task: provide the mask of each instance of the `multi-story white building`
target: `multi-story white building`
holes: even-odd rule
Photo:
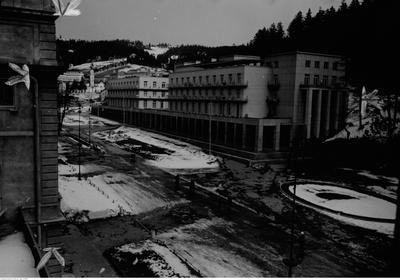
[[[137,112],[132,119],[132,124],[193,140],[226,150],[234,150],[242,154],[256,157],[274,152],[287,150],[294,139],[324,138],[339,130],[344,125],[347,97],[347,91],[344,81],[345,72],[343,58],[338,56],[299,52],[271,55],[264,61],[257,57],[236,56],[209,63],[195,63],[178,66],[169,78],[169,106],[167,111],[145,111]],[[103,108],[103,115],[114,119],[122,103],[117,103]]]
[[[140,109],[167,110],[169,106],[168,103],[168,78],[163,77],[141,76],[134,76],[132,77],[109,80],[106,85],[107,92],[107,96],[105,101],[108,106],[112,107],[123,108],[128,111],[134,109]]]

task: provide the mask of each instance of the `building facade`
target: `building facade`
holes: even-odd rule
[[[195,63],[178,66],[169,78],[169,109],[165,112],[155,112],[149,108],[145,111],[136,111],[131,120],[132,124],[193,140],[221,149],[241,152],[249,156],[256,157],[287,150],[294,138],[307,139],[325,137],[333,133],[343,125],[347,96],[344,81],[345,70],[343,66],[343,58],[337,56],[294,52],[271,56],[262,61],[258,57],[236,56],[209,63]],[[103,109],[102,114],[113,119],[121,109],[121,103],[108,103]]]
[[[271,68],[273,82],[270,86],[270,93],[269,100],[276,100],[277,106],[273,116],[285,118],[289,117],[292,121],[294,129],[303,127],[304,136],[308,139],[313,138],[322,138],[330,136],[344,126],[345,115],[347,108],[347,100],[348,92],[345,80],[345,64],[344,57],[331,55],[301,52],[274,54],[273,56],[266,57],[265,64]]]
[[[157,110],[168,110],[169,106],[168,101],[168,78],[164,77],[150,76],[134,76],[132,77],[109,80],[106,85],[107,92],[107,96],[105,100],[108,106],[122,108],[128,111],[135,109],[140,110],[148,109]]]
[[[51,232],[51,224],[62,219],[60,208],[60,196],[58,191],[57,100],[57,76],[61,72],[57,65],[56,54],[56,44],[54,8],[51,0],[33,1],[20,1],[2,0],[0,4],[0,210],[3,214],[0,219],[12,222],[20,221],[18,213],[23,213],[24,221],[32,227],[38,248],[48,245],[60,245],[49,241],[46,234]],[[8,67],[9,61],[18,65],[27,64],[30,70],[30,90],[22,82],[11,87],[4,84],[10,77],[18,74]],[[40,256],[41,252],[36,251],[35,258]]]

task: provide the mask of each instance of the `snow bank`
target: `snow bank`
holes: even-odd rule
[[[197,172],[201,170],[217,171],[219,168],[219,164],[216,157],[205,154],[200,148],[180,141],[156,134],[144,131],[136,128],[126,127],[121,127],[111,131],[95,133],[94,136],[107,141],[114,143],[124,140],[133,139],[142,143],[165,149],[165,153],[159,154],[153,154],[154,160],[147,160],[149,164],[163,169],[172,170],[179,172],[183,170],[192,170]]]
[[[0,241],[0,277],[34,277],[38,279],[39,275],[35,268],[34,258],[28,245],[24,241],[23,234],[19,232],[8,236]]]

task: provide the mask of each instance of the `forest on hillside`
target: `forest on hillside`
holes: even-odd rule
[[[315,52],[340,54],[346,56],[348,69],[348,82],[357,87],[364,86],[392,91],[396,89],[395,80],[394,62],[399,61],[399,50],[397,41],[398,27],[396,0],[352,0],[349,4],[343,0],[339,8],[321,9],[313,15],[310,9],[305,15],[299,11],[286,29],[281,22],[275,23],[268,27],[258,30],[251,41],[245,45],[211,47],[196,45],[183,45],[171,48],[164,54],[160,55],[156,58],[145,52],[145,45],[139,41],[119,40],[105,41],[65,40],[57,41],[60,62],[65,65],[71,64],[78,64],[94,60],[115,58],[130,57],[130,62],[150,66],[160,66],[173,67],[174,63],[185,61],[209,61],[213,58],[234,54],[244,54],[257,55],[264,57],[272,53],[297,50]]]

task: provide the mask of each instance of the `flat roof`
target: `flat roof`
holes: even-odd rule
[[[317,56],[332,57],[341,58],[345,58],[345,56],[343,55],[338,54],[313,52],[299,51],[290,51],[286,52],[280,52],[271,54],[266,56],[266,58],[279,56],[292,55],[296,55],[300,54]]]

